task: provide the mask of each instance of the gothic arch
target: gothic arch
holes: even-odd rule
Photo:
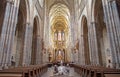
[[[89,39],[88,34],[88,24],[87,19],[84,15],[82,18],[82,23],[81,21],[82,25],[81,23],[82,27],[82,32],[83,46],[83,51],[85,60],[85,64],[88,65],[90,64],[90,56],[89,45],[89,41],[88,37]]]
[[[22,66],[23,65],[24,51],[24,43],[25,39],[26,25],[28,25],[27,18],[28,20],[27,16],[28,18],[28,13],[27,8],[28,10],[26,0],[20,0],[19,8],[18,12],[18,16],[16,28],[15,33],[14,41],[15,55],[15,64],[13,61],[13,65],[14,64],[17,66]]]
[[[34,18],[33,25],[33,31],[32,42],[32,46],[31,59],[31,65],[35,65],[37,61],[37,57],[35,57],[39,55],[37,55],[38,51],[38,45],[39,31],[39,18],[37,16]]]

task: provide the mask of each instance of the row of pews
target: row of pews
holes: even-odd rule
[[[47,68],[48,68],[47,64],[43,64],[41,65],[33,65],[26,67],[17,67],[8,69],[0,70],[0,77],[41,77],[41,75],[45,73],[46,71],[47,73]]]
[[[120,77],[120,69],[106,68],[107,67],[98,66],[84,65],[85,66],[72,64],[72,68],[73,66],[75,70],[75,72],[79,73],[82,77]]]

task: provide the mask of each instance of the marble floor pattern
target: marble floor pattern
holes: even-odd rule
[[[44,75],[43,73],[42,77],[80,77],[80,75],[75,72],[74,69],[75,68],[70,68],[70,72],[69,75],[64,76],[66,75],[58,76],[59,75],[54,75],[53,70],[53,66],[52,68],[48,68],[48,70]]]

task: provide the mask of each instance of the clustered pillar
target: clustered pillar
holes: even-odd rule
[[[15,28],[17,21],[17,17],[19,4],[19,0],[15,1],[17,0],[6,0],[6,7],[4,19],[3,24],[1,35],[0,44],[0,51],[1,49],[0,54],[1,55],[0,58],[1,56],[0,61],[0,65],[3,66],[7,67],[11,65],[10,61],[11,59],[11,52],[12,44],[11,46],[12,43],[14,34]]]
[[[120,55],[119,57],[120,53],[120,36],[119,38],[120,34],[120,24],[119,20],[120,22],[118,13],[117,9],[118,10],[116,5],[116,1],[114,0],[102,0],[103,4],[104,11],[106,24],[107,24],[107,31],[109,35],[110,44],[110,48],[112,49],[110,49],[112,56],[112,61],[113,67],[117,68],[115,67],[119,68],[120,66]]]

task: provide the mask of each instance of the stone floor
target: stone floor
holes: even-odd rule
[[[52,77],[74,77],[76,76],[72,76],[63,75],[59,76],[49,76]]]
[[[53,72],[53,66],[52,68],[48,68],[48,69],[47,73],[43,74],[43,76],[41,77],[80,77],[80,75],[73,71],[75,70],[72,68],[70,68],[70,72],[69,75],[55,75]]]

